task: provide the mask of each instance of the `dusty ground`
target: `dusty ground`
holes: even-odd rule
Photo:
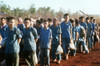
[[[60,64],[54,63],[51,62],[51,66],[100,66],[100,42],[98,43],[97,43],[95,47],[91,50],[89,54],[77,53],[75,57],[71,56],[69,56],[69,60],[67,61],[63,59],[62,60]],[[22,59],[21,58],[20,66],[27,66],[25,61]],[[41,66],[39,65],[41,64],[37,65],[37,66]]]

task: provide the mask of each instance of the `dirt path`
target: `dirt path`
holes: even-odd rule
[[[91,50],[89,54],[77,53],[75,57],[71,56],[69,56],[69,60],[67,61],[63,59],[62,60],[60,64],[55,63],[51,63],[51,66],[100,66],[100,42],[98,43],[97,43],[95,47]],[[20,66],[27,66],[25,61],[21,61],[20,65],[21,64]],[[36,65],[39,66],[41,65]]]

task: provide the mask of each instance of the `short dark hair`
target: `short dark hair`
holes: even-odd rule
[[[93,22],[97,20],[95,19],[93,19]]]
[[[1,22],[3,18],[4,19],[6,20],[6,17],[2,17],[1,20]]]
[[[48,20],[46,19],[44,19],[43,22],[48,22]]]
[[[79,24],[79,23],[78,19],[75,19],[75,24]]]
[[[42,24],[44,20],[44,19],[42,17],[40,20]]]
[[[91,20],[95,17],[90,17],[90,21]]]
[[[24,22],[27,20],[31,21],[31,19],[30,18],[26,18],[25,17]]]
[[[50,18],[48,18],[48,22],[51,22],[53,20]]]
[[[82,16],[79,18],[82,19],[86,17]]]
[[[72,19],[68,20],[72,23],[74,23],[74,20]]]
[[[40,24],[42,23],[41,20],[36,20],[37,23]]]
[[[89,17],[86,17],[86,21],[89,20]]]
[[[63,15],[65,16],[63,17],[68,16],[70,15],[67,13]]]
[[[15,21],[15,17],[14,17],[10,16],[12,17],[7,17],[7,21],[9,22],[11,22],[9,21],[14,19]]]

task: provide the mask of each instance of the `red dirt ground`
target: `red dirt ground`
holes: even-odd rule
[[[75,57],[71,56],[69,56],[69,60],[67,61],[63,59],[62,59],[60,64],[54,63],[52,63],[52,61],[50,66],[100,66],[100,42],[95,44],[97,45],[91,50],[89,54],[77,53]],[[20,66],[27,66],[26,63],[23,59],[21,59]],[[36,65],[39,66],[40,66],[40,64]]]

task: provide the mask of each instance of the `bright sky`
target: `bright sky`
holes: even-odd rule
[[[22,9],[28,9],[33,3],[35,6],[37,10],[39,7],[49,7],[47,6],[52,7],[50,8],[55,10],[53,11],[59,11],[60,9],[61,8],[65,10],[67,12],[70,8],[71,13],[75,13],[77,11],[81,10],[86,13],[89,14],[97,14],[98,15],[99,14],[100,16],[100,0],[1,0],[0,1],[3,1],[5,4],[10,5],[10,6],[12,9],[18,7]]]

